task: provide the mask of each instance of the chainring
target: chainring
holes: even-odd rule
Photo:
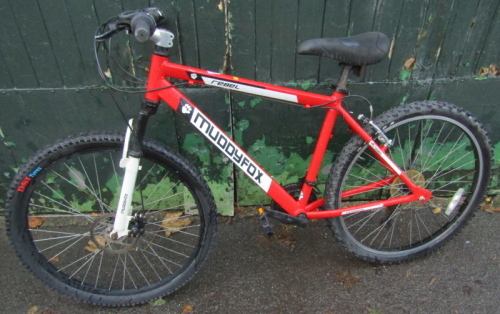
[[[303,183],[299,182],[295,182],[297,183],[291,183],[284,186],[284,189],[296,200],[298,200],[301,194],[301,191]],[[280,205],[273,200],[270,205],[270,209],[273,210],[282,212],[286,212]],[[313,189],[309,198],[309,203],[310,203],[317,200],[318,198],[316,189]]]

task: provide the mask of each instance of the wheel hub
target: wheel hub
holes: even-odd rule
[[[125,236],[117,239],[113,239],[110,234],[113,229],[114,217],[114,213],[109,213],[96,218],[90,231],[90,239],[98,248],[114,254],[120,254],[135,249],[140,235],[144,234],[144,228],[145,222],[141,226],[141,223],[136,223],[137,219],[130,223],[132,236]],[[138,230],[135,234],[134,232],[134,228]]]
[[[390,193],[391,197],[397,196],[403,194],[407,194],[409,191],[408,187],[405,184],[399,177],[395,177],[397,178],[392,182],[390,190]],[[425,188],[426,179],[422,173],[416,170],[407,170],[403,172],[413,181],[415,185],[421,188]]]

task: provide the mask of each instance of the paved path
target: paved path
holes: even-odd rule
[[[196,313],[469,313],[500,313],[500,215],[479,212],[455,239],[438,252],[426,258],[406,264],[391,266],[373,266],[358,260],[342,250],[322,221],[315,222],[307,229],[294,228],[281,230],[279,237],[272,240],[265,238],[255,217],[241,218],[227,225],[222,218],[217,245],[210,260],[195,280],[171,297],[162,305],[146,305],[134,308],[116,309],[99,308],[80,304],[59,295],[44,286],[20,265],[9,246],[3,224],[0,229],[0,302],[3,313],[27,313],[36,306],[39,313],[182,313],[186,306],[191,306]]]

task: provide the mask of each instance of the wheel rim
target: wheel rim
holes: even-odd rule
[[[164,163],[158,163],[159,157],[150,151],[141,161],[142,168],[133,197],[133,213],[142,213],[145,217],[144,234],[113,241],[106,233],[112,223],[113,216],[111,212],[116,208],[119,196],[120,184],[124,171],[117,166],[121,156],[121,144],[117,144],[103,152],[98,149],[80,151],[47,166],[37,175],[28,204],[27,224],[29,236],[40,263],[61,281],[77,288],[109,295],[125,295],[157,289],[180,275],[195,259],[200,249],[205,228],[203,213],[199,213],[200,201],[195,194],[186,184],[185,174],[180,171],[173,171]]]
[[[343,229],[348,237],[366,250],[378,254],[397,257],[427,248],[447,237],[459,225],[458,221],[465,217],[464,213],[472,206],[471,202],[477,198],[477,185],[481,180],[483,168],[481,148],[479,144],[469,129],[455,120],[440,116],[428,115],[410,118],[393,124],[385,129],[386,134],[394,141],[394,146],[388,152],[396,163],[420,186],[430,190],[434,196],[429,202],[421,204],[417,202],[402,204],[374,211],[357,213],[345,216],[340,219]],[[386,169],[372,156],[366,153],[366,146],[357,153],[347,171],[341,186],[343,191],[391,176]],[[400,180],[395,178],[392,185],[339,202],[340,207],[353,206],[356,201],[362,201],[392,198],[409,194]],[[452,201],[456,203],[452,210],[448,209]],[[425,179],[425,183],[419,181]]]

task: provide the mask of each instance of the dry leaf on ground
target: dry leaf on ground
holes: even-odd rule
[[[192,224],[192,220],[188,217],[182,218],[178,218],[182,216],[183,212],[168,212],[163,219],[162,223],[161,224],[162,226],[165,230],[165,235],[166,237],[170,237],[173,233],[179,232],[184,227],[188,226]]]
[[[85,250],[89,252],[93,252],[100,248],[91,240],[89,240],[86,247],[85,246]],[[103,236],[96,236],[95,239],[98,243],[100,247],[104,247],[106,243],[106,238]]]
[[[481,208],[482,210],[487,212],[490,213],[500,212],[500,208],[499,207],[495,207],[492,203],[485,203]]]
[[[32,216],[33,217],[30,217],[28,221],[29,227],[30,229],[36,228],[40,226],[45,222],[46,218],[44,218]]]
[[[356,284],[361,281],[360,278],[352,274],[350,270],[346,272],[344,272],[338,271],[335,276],[334,281],[337,282],[341,283],[346,291],[349,292],[353,289]]]

